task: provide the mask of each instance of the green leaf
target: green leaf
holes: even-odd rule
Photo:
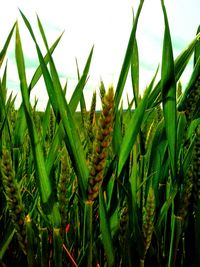
[[[44,65],[38,45],[36,45],[43,72],[46,84],[47,90],[49,89],[48,93],[52,94],[56,99],[56,101],[52,106],[56,105],[56,110],[58,110],[60,115],[62,119],[63,124],[66,138],[64,138],[70,156],[76,172],[77,172],[78,179],[81,190],[82,195],[85,200],[86,197],[86,193],[88,174],[88,168],[86,164],[85,154],[83,150],[79,136],[75,126],[76,125],[71,112],[70,108],[67,103],[59,79],[58,74],[55,67],[52,57],[50,59],[50,67],[52,76],[52,80],[45,65]],[[43,39],[45,39],[44,32],[43,33]],[[40,23],[40,28],[42,27]],[[46,48],[48,49],[48,45]]]
[[[86,199],[86,193],[88,174],[89,173],[88,168],[86,164],[85,154],[83,150],[79,136],[75,126],[75,122],[72,115],[69,107],[66,101],[64,93],[62,89],[56,69],[48,47],[47,41],[45,36],[44,31],[40,22],[38,22],[41,34],[48,53],[49,55],[51,76],[48,69],[46,65],[40,49],[37,42],[30,24],[26,18],[21,12],[23,18],[35,43],[37,52],[43,75],[46,87],[52,107],[56,116],[57,122],[59,122],[61,116],[64,129],[63,128],[65,138],[64,139],[66,145],[74,167],[77,175],[79,184],[83,199]]]
[[[78,104],[82,98],[83,90],[86,83],[90,66],[93,53],[93,51],[94,47],[93,46],[88,57],[83,73],[74,91],[70,101],[69,103],[69,107],[71,111],[72,115],[75,112]]]
[[[178,106],[178,111],[182,111],[186,110],[186,106],[187,106],[188,99],[191,93],[194,88],[194,86],[196,82],[199,77],[200,71],[200,57],[199,57],[196,63],[191,76],[186,88],[183,93],[179,103]],[[197,108],[199,108],[198,106]]]
[[[186,125],[187,124],[185,115],[182,111],[181,113],[178,113],[177,122],[177,152],[178,156],[181,149],[182,145],[184,142],[185,137]]]
[[[194,66],[195,66],[197,61],[200,56],[200,41],[196,44],[195,48],[194,57]],[[200,34],[200,24],[197,30],[197,35]]]
[[[15,23],[10,32],[7,38],[3,48],[0,52],[0,69],[2,65],[6,54],[7,50],[8,47],[13,34],[14,28],[15,30],[16,23]]]
[[[23,104],[22,103],[19,109],[18,108],[17,116],[15,124],[14,135],[14,146],[16,147],[20,147],[23,143],[24,137],[26,130],[26,118],[25,116]]]
[[[23,142],[26,129],[26,121],[23,106],[23,104],[21,104],[17,114],[16,124],[14,132],[14,146],[17,147],[21,146]],[[40,65],[39,65],[35,72],[36,73],[34,73],[28,88],[29,88],[29,94],[34,86],[36,85],[42,74],[41,67]],[[54,43],[51,47],[50,49],[50,53],[52,54],[57,46],[62,36],[62,34]],[[46,65],[49,61],[48,53],[47,53],[44,58]]]
[[[151,144],[150,148],[149,161],[149,165],[148,176],[151,177],[152,185],[154,189],[156,200],[156,203],[160,203],[157,201],[158,199],[158,193],[159,183],[162,183],[163,172],[165,164],[169,164],[165,161],[165,157],[167,149],[167,144],[165,131],[163,119],[158,125]]]
[[[3,85],[3,81],[2,83],[0,79],[0,122],[1,122],[5,112],[6,100],[6,87],[7,86]]]
[[[48,128],[50,121],[51,106],[50,101],[48,101],[44,113],[42,117],[42,128],[43,142],[45,142],[45,138],[47,134]]]
[[[28,265],[29,267],[33,267],[36,266],[36,262],[34,252],[34,246],[35,234],[32,225],[32,221],[29,213],[25,218],[26,235],[27,241],[27,257]]]
[[[49,217],[54,225],[58,225],[59,227],[60,221],[60,217],[59,213],[58,208],[53,201],[52,196],[52,191],[51,184],[46,172],[45,165],[44,157],[41,145],[39,139],[31,114],[31,108],[29,100],[29,93],[27,84],[25,68],[23,52],[21,44],[20,34],[19,33],[18,24],[16,24],[16,45],[15,50],[17,66],[20,82],[22,96],[23,106],[26,118],[31,144],[32,149],[34,158],[34,161],[39,181],[40,196],[43,206],[43,208],[47,214],[51,214],[51,217]],[[51,203],[50,201],[51,198]]]
[[[176,86],[174,69],[174,65],[172,45],[169,28],[166,10],[164,5],[164,1],[160,1],[162,2],[163,15],[164,13],[165,29],[163,47],[162,61],[161,76],[162,100],[163,104],[163,110],[166,132],[169,149],[169,153],[171,164],[172,174],[174,178],[176,176],[177,150],[176,152],[177,140],[177,123],[176,100]]]
[[[31,91],[34,86],[35,86],[42,75],[42,73],[41,66],[39,65],[34,74],[29,85],[29,91]],[[51,55],[52,53],[53,55],[53,53],[59,42],[63,34],[64,33],[62,33],[53,44],[49,50]],[[49,58],[48,53],[47,53],[44,58],[45,63],[47,64],[49,62]]]
[[[40,246],[40,251],[41,263],[41,267],[45,267],[48,266],[49,262],[49,233],[47,228],[39,228],[40,234],[40,241],[41,239]]]
[[[113,132],[113,136],[112,141],[113,145],[114,153],[119,154],[120,147],[122,140],[122,122],[123,110],[120,109],[119,112],[118,110],[115,116],[115,120]]]
[[[168,267],[175,266],[176,266],[176,259],[178,248],[179,242],[181,237],[182,229],[182,218],[174,215],[175,214],[172,214],[171,221],[171,233],[170,246],[168,262]]]
[[[196,119],[194,119],[190,124],[187,131],[187,139],[191,139],[195,131],[198,126],[199,124],[200,126],[200,118]]]
[[[200,36],[200,33],[199,35],[195,37],[192,41],[179,55],[175,60],[174,63],[174,67],[175,79],[176,83],[180,78],[188,63],[191,57]],[[156,99],[159,103],[161,100],[160,101],[161,91],[161,81],[159,81],[156,85],[149,97],[148,105],[148,109],[149,108],[155,105],[155,104]]]
[[[61,235],[60,230],[59,228],[53,228],[53,256],[54,266],[58,267],[62,267],[63,266],[62,263],[62,243],[63,243]]]
[[[115,258],[113,245],[112,240],[110,227],[108,218],[107,213],[105,201],[103,195],[102,189],[100,187],[99,196],[99,206],[100,224],[100,229],[102,237],[102,240],[107,258],[108,266],[109,267],[115,266]]]
[[[180,54],[175,60],[174,62],[175,74],[175,78],[176,82],[178,81],[186,66],[187,66],[190,59],[199,41],[200,36],[200,32],[191,42]]]
[[[116,110],[118,109],[120,101],[123,91],[127,77],[130,66],[133,53],[134,50],[133,49],[135,42],[135,38],[137,25],[140,14],[144,1],[145,0],[141,0],[139,5],[135,20],[134,18],[134,21],[128,44],[123,63],[118,81],[115,96],[115,106]]]
[[[49,175],[51,171],[54,164],[55,160],[58,156],[57,150],[58,151],[60,145],[61,145],[65,134],[63,128],[62,123],[60,123],[55,133],[50,147],[49,150],[46,160],[46,162],[45,162],[47,174]]]
[[[6,232],[4,233],[3,234],[2,239],[0,243],[0,260],[2,260],[4,256],[4,255],[8,249],[9,246],[11,242],[16,231],[13,224],[8,224],[6,228]]]
[[[193,151],[194,153],[194,149],[196,138],[196,136],[194,136],[191,141],[190,145],[186,152],[184,156],[183,163],[183,174],[185,178],[187,176],[187,172],[189,168],[194,154]]]
[[[173,202],[176,195],[178,191],[178,187],[177,183],[170,186],[172,187],[168,197],[166,201],[164,203],[160,211],[157,221],[155,228],[156,231],[160,232],[160,230],[161,224],[166,215],[167,215],[168,211],[168,210],[172,204],[172,202]]]
[[[123,168],[136,140],[138,134],[140,130],[140,129],[148,102],[148,97],[150,93],[154,83],[158,70],[158,68],[156,72],[156,73],[151,83],[147,89],[143,98],[138,106],[134,111],[131,118],[124,137],[123,136],[122,142],[119,153],[118,173],[118,177],[120,175]]]
[[[133,90],[133,94],[136,108],[138,104],[139,88],[139,58],[137,42],[136,37],[134,43],[132,56],[131,65],[131,77]]]

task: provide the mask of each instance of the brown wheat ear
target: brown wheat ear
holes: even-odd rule
[[[108,148],[111,142],[112,135],[111,135],[113,128],[113,120],[114,100],[114,96],[113,87],[111,86],[108,90],[107,94],[104,95],[102,102],[102,111],[100,117],[98,121],[98,126],[97,133],[95,137],[94,145],[93,150],[91,162],[89,178],[88,183],[88,200],[90,201],[94,201],[98,195],[100,186],[101,186],[103,178],[106,162],[106,160],[108,152]]]

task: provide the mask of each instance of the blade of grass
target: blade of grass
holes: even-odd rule
[[[16,231],[13,224],[9,224],[7,227],[6,232],[4,234],[0,244],[0,260],[2,260],[6,252],[7,251],[10,244]]]
[[[139,106],[138,105],[139,87],[139,56],[137,42],[136,37],[134,43],[132,56],[131,65],[131,76],[133,92],[134,99],[135,103],[135,107]]]
[[[6,54],[7,50],[8,47],[14,31],[16,24],[16,22],[15,22],[7,38],[3,48],[0,53],[0,69],[2,65]]]
[[[185,115],[182,111],[181,113],[178,113],[177,120],[177,155],[181,154],[180,153],[181,147],[182,149],[182,145],[184,142],[186,126],[186,122],[187,124]]]
[[[140,227],[140,213],[137,201],[137,199],[138,179],[137,178],[138,174],[137,149],[137,144],[135,144],[133,150],[133,168],[132,166],[131,174],[129,180],[129,189],[128,187],[129,193],[128,201],[129,219],[129,225],[130,233],[133,233],[131,237],[133,243],[136,239],[137,241],[137,248],[136,248],[140,258],[142,258],[143,252],[143,240],[142,233]],[[133,256],[131,260],[134,260]]]
[[[69,107],[71,111],[72,115],[75,112],[78,104],[82,95],[83,90],[86,82],[90,66],[93,53],[93,51],[94,47],[93,46],[88,57],[83,73],[72,95],[71,99],[69,103]],[[40,20],[39,17],[37,17],[39,28],[44,42],[47,49],[49,49],[48,46],[47,39],[46,41],[45,33]]]
[[[168,262],[168,267],[175,266],[176,266],[176,260],[178,248],[179,243],[182,231],[182,221],[181,217],[176,216],[173,214],[172,213],[171,222],[171,233],[170,246]]]
[[[23,104],[22,103],[18,111],[15,129],[14,138],[14,146],[17,147],[21,146],[23,142],[26,128],[26,120],[23,108]],[[29,94],[35,85],[36,85],[42,74],[41,68],[40,65],[39,65],[34,74],[29,85]],[[62,36],[62,34],[54,43],[51,47],[50,49],[50,53],[53,53],[59,42]],[[44,59],[46,63],[47,64],[49,60],[48,54],[47,52]]]
[[[117,110],[119,106],[120,101],[123,91],[127,77],[130,66],[133,53],[133,49],[135,41],[135,38],[138,21],[142,8],[144,1],[145,0],[141,0],[135,17],[130,37],[125,55],[125,56],[121,70],[117,85],[115,96],[115,109]]]
[[[178,191],[178,187],[177,183],[172,186],[171,191],[169,194],[168,198],[167,199],[164,203],[160,211],[155,227],[155,231],[159,233],[161,228],[161,224],[163,220],[165,217],[165,216],[168,212],[168,210],[172,204],[173,201]]]
[[[196,45],[199,40],[200,36],[200,34],[198,34],[192,41],[179,55],[175,60],[174,63],[174,67],[175,79],[176,83],[180,78],[188,63],[194,51]],[[148,106],[148,108],[152,107],[157,99],[158,103],[160,101],[161,89],[161,82],[159,81],[153,90],[149,97]]]
[[[161,73],[162,100],[163,104],[163,110],[165,125],[166,133],[168,142],[169,150],[169,154],[171,162],[172,175],[175,179],[176,173],[177,153],[176,149],[177,143],[177,123],[176,100],[176,85],[175,80],[174,65],[172,45],[169,27],[167,15],[163,0],[161,2],[164,16],[165,28],[164,38],[163,45],[162,64]]]
[[[62,263],[62,240],[60,232],[60,229],[58,228],[54,228],[53,231],[53,254],[54,266],[58,267],[62,267],[63,266]]]
[[[39,59],[43,58],[42,59],[43,65],[45,66],[45,69],[47,69],[46,66],[44,59],[37,43],[37,41],[34,34],[31,26],[29,22],[25,16],[20,9],[20,12],[25,24],[27,27],[32,38],[35,43],[37,51],[37,52],[39,55]],[[58,114],[57,99],[55,92],[53,91],[55,90],[49,90],[51,91],[48,91],[50,101],[51,101],[53,108],[54,106],[54,112],[57,119]],[[49,88],[51,83],[50,79],[45,79],[45,83],[47,88]],[[39,60],[43,75],[44,75],[44,71],[43,70],[44,68],[42,68],[40,60]],[[49,59],[51,59],[49,49],[48,51],[48,55]]]
[[[81,99],[82,98],[83,90],[87,80],[88,74],[90,68],[92,56],[93,55],[94,45],[91,50],[87,60],[86,63],[82,76],[81,76],[77,85],[70,100],[69,105],[72,115],[76,110],[77,106]]]
[[[22,12],[20,11],[23,19],[35,43],[38,56],[41,66],[47,91],[53,108],[55,113],[62,117],[63,124],[65,133],[65,142],[78,178],[79,184],[83,198],[86,199],[86,193],[88,174],[89,173],[88,168],[86,164],[85,155],[81,143],[80,138],[75,127],[75,122],[73,118],[68,105],[65,98],[54,63],[49,51],[48,45],[46,39],[41,23],[40,24],[40,30],[49,55],[50,60],[51,76],[45,63],[40,49],[37,42],[30,24]]]
[[[34,86],[35,86],[42,75],[42,73],[41,66],[39,65],[34,74],[29,85],[29,91],[31,91]],[[63,32],[56,40],[50,48],[49,50],[50,54],[53,54],[54,51],[60,41],[61,37],[62,39]],[[47,53],[44,58],[45,63],[47,64],[49,61],[49,57],[48,53]]]
[[[3,75],[2,84],[2,92],[4,100],[4,102],[6,102],[7,94],[7,62],[5,68]]]
[[[45,267],[49,266],[49,239],[48,241],[49,237],[48,230],[47,228],[40,228],[39,231],[41,241],[40,243],[41,263],[41,267]]]
[[[25,219],[26,230],[27,242],[27,255],[28,265],[29,267],[33,267],[36,266],[36,262],[34,252],[34,233],[32,225],[32,221],[30,215],[28,214]]]
[[[61,116],[63,121],[63,125],[65,130],[65,133],[69,139],[69,140],[66,144],[73,163],[77,172],[82,195],[85,200],[85,194],[87,186],[88,172],[88,168],[86,164],[85,156],[78,133],[75,126],[75,122],[73,118],[72,113],[70,109],[70,105],[67,104],[59,79],[52,57],[50,55],[50,67],[52,76],[52,80],[54,85],[54,89],[57,96],[58,105]],[[42,37],[44,42],[46,46],[47,51],[49,50],[48,45],[42,25],[38,17],[38,22]],[[93,48],[89,57],[89,63],[86,64],[87,69],[89,69],[92,54]],[[82,91],[80,91],[79,95],[81,98]],[[38,53],[39,52],[39,47],[37,46]],[[74,109],[73,105],[71,106],[73,110]],[[40,61],[43,60],[41,56]]]
[[[119,152],[120,146],[122,139],[122,131],[121,127],[122,123],[122,112],[120,108],[119,112],[118,110],[115,116],[115,120],[113,133],[113,137],[112,141],[113,145],[114,153],[118,154]]]
[[[183,94],[178,105],[178,111],[182,111],[185,110],[188,98],[190,94],[191,90],[193,90],[193,87],[199,75],[200,71],[200,56],[197,60],[197,61],[193,70],[192,74],[188,83],[186,89],[185,89]]]
[[[118,177],[121,174],[122,170],[131,150],[132,150],[134,144],[140,129],[144,115],[147,105],[148,101],[148,97],[150,93],[154,83],[158,70],[158,68],[156,72],[156,73],[145,94],[142,100],[138,106],[135,110],[130,121],[126,132],[124,138],[123,136],[122,142],[119,153],[118,173]]]
[[[46,160],[45,164],[46,166],[47,175],[49,175],[51,171],[56,158],[58,155],[57,151],[58,151],[59,146],[61,143],[64,137],[64,131],[62,125],[62,123],[60,123],[55,133],[50,147],[49,150]]]
[[[50,121],[51,105],[49,100],[48,102],[44,112],[42,119],[42,128],[43,142],[45,142],[45,140],[44,140],[47,134],[48,128]]]
[[[40,193],[43,208],[47,214],[53,215],[49,217],[51,218],[53,224],[59,226],[60,222],[60,216],[58,208],[51,198],[52,198],[52,191],[51,184],[46,172],[44,158],[42,149],[40,144],[38,135],[35,127],[33,121],[31,114],[31,109],[29,99],[29,95],[26,77],[24,59],[20,36],[18,26],[16,23],[16,45],[15,50],[18,73],[20,81],[22,97],[23,105],[29,132],[32,150],[33,152],[35,165],[38,176]]]
[[[200,40],[196,45],[194,55],[194,67],[197,61],[200,56]],[[200,24],[197,30],[197,35],[200,34]]]
[[[3,130],[6,124],[7,128],[7,132],[6,134],[8,138],[9,136],[9,140],[12,141],[11,128],[10,130],[9,116],[8,118],[9,111],[12,105],[12,93],[11,93],[8,99],[5,107],[4,108],[2,120],[0,126],[0,136],[2,136]],[[0,88],[1,90],[1,85]]]
[[[103,195],[102,189],[100,187],[99,198],[99,207],[100,223],[100,227],[102,238],[102,240],[107,258],[108,266],[109,267],[115,266],[115,257],[113,245],[112,240],[110,227],[108,218],[107,213],[105,201]]]
[[[88,267],[92,266],[93,258],[93,202],[91,201],[85,201],[84,209],[84,213],[83,236],[83,248],[87,255],[87,267]]]

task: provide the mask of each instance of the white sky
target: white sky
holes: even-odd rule
[[[88,108],[89,108],[92,94],[94,90],[98,91],[99,82],[101,76],[107,88],[112,83],[116,86],[126,49],[132,25],[132,7],[136,13],[139,1],[133,0],[75,0],[71,1],[63,0],[52,1],[48,0],[37,0],[33,1],[23,0],[7,0],[1,5],[0,28],[0,47],[2,47],[11,28],[16,20],[19,19],[19,27],[21,35],[23,47],[26,59],[28,80],[30,80],[37,65],[37,57],[33,43],[19,13],[18,9],[19,7],[29,20],[40,39],[39,32],[37,26],[36,13],[39,15],[45,30],[49,43],[52,44],[64,29],[65,32],[54,54],[56,65],[61,77],[62,85],[68,78],[68,99],[69,99],[76,85],[77,81],[75,58],[77,57],[81,73],[91,48],[94,44],[94,52],[90,72],[90,78],[84,91],[86,98]],[[163,17],[160,0],[145,0],[141,15],[139,21],[137,33],[140,61],[140,88],[141,92],[148,85],[154,74],[157,67],[161,62],[163,33],[164,32]],[[184,49],[195,36],[197,28],[200,23],[200,0],[166,0],[166,4],[174,50],[175,57]],[[14,37],[8,53],[8,88],[18,94],[17,102],[19,102],[20,94],[18,76],[14,59]],[[46,104],[47,98],[44,87],[41,81],[31,96],[33,100],[35,94],[39,98],[38,109],[44,109]],[[131,85],[128,80],[124,94],[126,100],[126,92],[132,99]],[[185,85],[191,70],[188,68],[182,78],[183,83]],[[98,108],[101,106],[98,100]]]

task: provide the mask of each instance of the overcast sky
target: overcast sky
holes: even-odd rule
[[[62,85],[68,78],[68,99],[69,99],[77,82],[75,58],[77,58],[81,72],[92,46],[94,45],[94,52],[90,72],[90,78],[84,92],[86,97],[88,107],[90,106],[90,102],[93,91],[98,89],[100,78],[101,76],[107,88],[112,82],[116,86],[127,45],[132,25],[132,8],[136,11],[139,1],[133,0],[75,0],[71,1],[65,0],[49,1],[43,0],[36,0],[32,1],[24,0],[7,0],[1,5],[0,28],[0,46],[2,47],[11,28],[18,18],[23,49],[25,54],[28,80],[29,82],[38,64],[37,55],[33,44],[21,18],[18,9],[19,7],[29,20],[37,34],[39,40],[40,36],[37,27],[36,13],[39,15],[45,30],[49,43],[51,45],[64,30],[65,32],[54,54],[55,63],[59,72]],[[137,32],[140,62],[140,92],[148,85],[154,74],[157,67],[161,62],[163,33],[164,32],[163,17],[160,0],[145,0],[141,15],[139,21]],[[200,0],[166,0],[166,5],[173,44],[174,58],[184,49],[195,36],[197,28],[200,23]],[[20,100],[20,94],[18,78],[14,56],[14,37],[8,52],[8,88],[18,95],[17,104]],[[41,80],[39,85],[32,93],[31,98],[33,99],[35,95],[39,98],[38,109],[44,109],[48,98]],[[124,94],[128,93],[130,100],[132,97],[131,86],[128,80]],[[189,67],[182,79],[183,85],[185,85],[191,70]],[[101,106],[98,102],[98,108]]]

